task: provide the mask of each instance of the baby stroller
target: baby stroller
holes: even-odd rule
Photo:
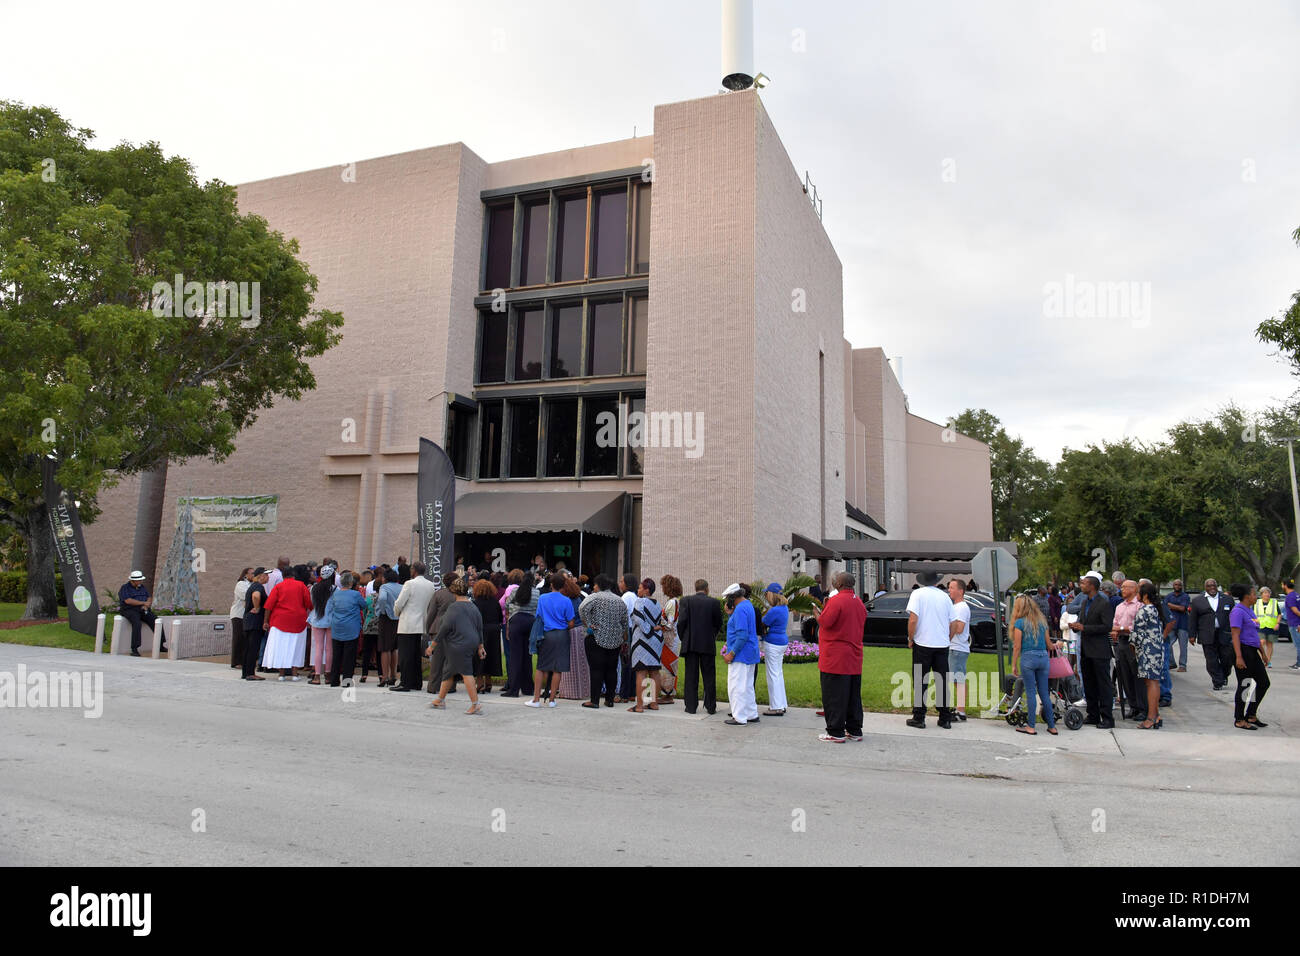
[[[1049,679],[1049,696],[1055,721],[1064,723],[1067,729],[1077,730],[1082,727],[1085,713],[1070,700],[1074,695],[1075,679],[1071,667],[1069,675]],[[1024,678],[1007,674],[1003,697],[998,704],[998,715],[1003,717],[1011,727],[1025,726],[1028,722],[1028,711],[1024,690]],[[1068,668],[1068,657],[1064,659]]]

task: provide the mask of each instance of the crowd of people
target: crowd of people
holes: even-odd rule
[[[1172,582],[1172,591],[1162,596],[1159,587],[1146,577],[1134,581],[1118,570],[1108,579],[1093,571],[1061,587],[1044,587],[1016,599],[1013,612],[1013,647],[1020,631],[1035,655],[1024,665],[1032,733],[1035,688],[1040,698],[1047,692],[1039,651],[1058,647],[1082,679],[1081,695],[1086,711],[1085,723],[1105,728],[1114,727],[1114,691],[1117,687],[1128,703],[1128,717],[1142,729],[1162,728],[1161,708],[1172,707],[1172,672],[1187,672],[1189,646],[1201,645],[1212,692],[1227,692],[1230,677],[1236,677],[1233,724],[1237,728],[1251,732],[1268,726],[1257,714],[1268,689],[1275,640],[1300,635],[1300,598],[1291,579],[1282,583],[1286,594],[1280,603],[1268,588],[1239,583],[1223,594],[1216,579],[1205,579],[1203,592],[1192,598],[1178,579]],[[1061,634],[1059,643],[1039,634]],[[1291,668],[1300,670],[1300,648]],[[1044,708],[1051,728],[1051,707]]]
[[[335,559],[296,565],[282,556],[274,568],[249,567],[240,571],[233,594],[231,667],[241,667],[243,679],[349,686],[357,674],[395,692],[428,691],[436,710],[463,684],[472,714],[481,713],[480,695],[498,692],[535,708],[555,708],[562,697],[581,698],[584,709],[625,703],[634,714],[675,703],[679,689],[687,713],[698,713],[702,683],[704,711],[717,712],[715,659],[727,663],[728,725],[747,726],[761,720],[756,697],[757,665],[765,663],[768,706],[761,716],[780,717],[787,707],[783,668],[790,624],[788,598],[774,581],[756,598],[765,611],[756,614],[749,584],[731,584],[717,600],[701,578],[687,596],[678,577],[576,576],[559,564],[549,569],[539,554],[529,568],[490,572],[461,564],[435,584],[418,561],[341,571]],[[1163,727],[1162,709],[1173,706],[1171,673],[1187,671],[1189,645],[1201,645],[1212,690],[1224,692],[1235,675],[1234,727],[1252,732],[1269,726],[1259,718],[1277,638],[1300,635],[1300,594],[1288,580],[1280,603],[1266,586],[1235,585],[1224,595],[1213,578],[1192,598],[1178,579],[1165,596],[1151,580],[1091,572],[1069,583],[1014,596],[1008,617],[1012,675],[1023,681],[1028,718],[1018,732],[1035,735],[1040,705],[1049,735],[1058,733],[1048,682],[1063,675],[1064,697],[1087,712],[1083,722],[1104,729],[1115,727],[1115,689],[1128,701],[1127,717],[1148,731]],[[915,678],[910,727],[926,728],[926,679],[933,677],[939,728],[966,720],[966,666],[971,641],[970,582],[921,573],[908,602],[907,634]],[[817,604],[802,631],[817,636],[826,743],[863,739],[861,683],[866,602],[856,594],[854,576],[841,571],[825,591],[819,578],[812,590]],[[141,624],[156,625],[143,574],[136,570],[119,592],[120,612],[132,625],[132,654],[138,653]],[[429,678],[424,682],[421,654],[429,660]]]

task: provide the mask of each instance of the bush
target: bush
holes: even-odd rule
[[[26,603],[27,597],[26,593],[28,576],[25,570],[10,571],[0,572],[0,602],[7,603]],[[66,606],[66,602],[61,574],[55,574],[56,599],[59,605]]]

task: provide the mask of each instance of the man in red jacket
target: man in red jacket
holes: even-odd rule
[[[823,742],[842,743],[847,739],[861,742],[863,713],[861,695],[861,680],[863,657],[863,634],[867,613],[863,603],[854,592],[855,577],[842,571],[833,578],[833,585],[837,590],[817,614],[820,650],[819,666],[823,706],[827,730],[818,737]]]

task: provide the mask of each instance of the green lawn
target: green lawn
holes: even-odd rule
[[[894,682],[895,675],[901,673],[905,682],[910,681],[911,653],[907,648],[865,647],[864,651],[862,688],[863,706],[870,711],[899,712],[910,710],[910,706],[896,707],[893,699],[895,688],[905,684]],[[795,707],[821,707],[820,673],[816,663],[785,664],[783,672],[788,704]],[[997,658],[996,654],[971,654],[967,666],[971,690],[969,703],[975,703],[978,673],[992,674],[992,678],[984,678],[985,687],[996,688]],[[758,666],[756,690],[758,703],[765,706],[768,700],[765,667],[761,662]],[[716,679],[718,700],[726,700],[726,663],[719,658]],[[681,699],[685,673],[684,662],[678,662],[679,686],[677,696]],[[973,712],[977,707],[968,706],[968,711]]]
[[[903,674],[903,682],[910,681],[910,651],[905,648],[864,648],[862,691],[864,708],[871,711],[902,712],[910,707],[895,705],[896,689],[904,685],[897,682],[896,675]],[[0,642],[93,651],[94,635],[83,635],[71,630],[66,623],[53,623],[0,631]],[[997,657],[992,653],[971,654],[968,661],[970,696],[967,710],[972,713],[996,702]],[[784,676],[789,705],[795,707],[820,707],[820,678],[816,663],[786,664]],[[726,701],[727,664],[719,658],[716,677],[718,701]],[[16,620],[21,617],[24,605],[14,603],[0,603],[0,621]],[[757,696],[759,704],[765,706],[768,702],[765,669],[760,662],[757,680]],[[679,682],[677,698],[682,698],[685,670],[684,661],[678,664]],[[105,647],[107,651],[112,631],[114,614],[106,618]],[[983,700],[979,695],[980,686],[993,697],[992,701]]]
[[[72,630],[66,623],[50,623],[12,629],[0,630],[0,642],[36,646],[44,646],[75,649],[91,652],[94,647],[94,636],[81,634]],[[23,603],[0,603],[0,622],[14,621],[21,618],[25,607]],[[107,652],[115,616],[111,614],[106,616],[104,648]],[[60,607],[60,616],[66,616],[67,607]]]

